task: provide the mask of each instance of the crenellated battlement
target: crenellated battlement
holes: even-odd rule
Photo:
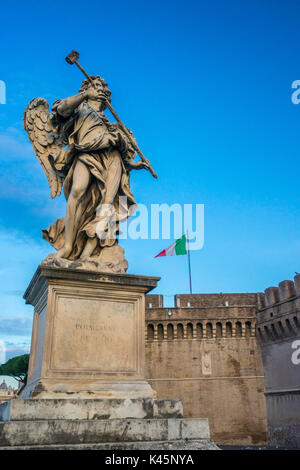
[[[249,307],[257,304],[257,293],[216,293],[214,294],[178,294],[174,295],[174,308],[212,308],[235,307]],[[148,294],[146,297],[146,308],[163,308],[164,304],[163,295]]]
[[[162,295],[148,294],[145,297],[145,305],[146,309],[149,308],[162,308],[163,306],[163,297]]]
[[[201,308],[208,307],[227,307],[248,306],[252,305],[256,303],[256,293],[214,293],[212,294],[178,294],[174,296],[174,303],[175,307],[197,307]]]
[[[294,277],[294,282],[291,280],[285,280],[279,283],[278,287],[270,287],[265,289],[264,293],[259,293],[258,296],[259,301],[258,306],[258,310],[262,310],[265,308],[271,307],[276,304],[287,301],[295,297],[300,295],[300,273]]]
[[[294,277],[294,281],[290,280],[285,280],[279,283],[278,287],[273,286],[265,289],[264,293],[257,294],[257,334],[258,338],[262,344],[282,341],[287,338],[297,337],[300,333],[300,273]]]
[[[240,338],[255,337],[257,298],[256,294],[195,294],[191,295],[183,294],[175,295],[175,307],[164,308],[162,296],[146,295],[146,339],[149,341],[192,340],[202,340],[220,338]]]

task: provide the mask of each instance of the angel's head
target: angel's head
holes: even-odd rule
[[[89,76],[93,83],[93,85],[87,80],[83,80],[81,84],[81,89],[80,87],[79,92],[81,92],[85,91],[89,88],[92,87],[96,89],[97,90],[101,91],[105,94],[106,98],[107,101],[111,102],[111,92],[108,88],[107,83],[98,75],[89,75]],[[105,103],[103,101],[100,106],[102,112],[106,107]]]

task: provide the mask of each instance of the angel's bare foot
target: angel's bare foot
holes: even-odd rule
[[[69,255],[71,254],[72,248],[67,246],[65,246],[58,250],[57,253],[53,256],[56,258],[63,258],[68,259]]]

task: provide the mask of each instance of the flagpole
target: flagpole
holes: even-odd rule
[[[190,289],[190,294],[192,294],[192,284],[191,271],[190,254],[189,246],[188,229],[186,232],[187,245],[188,257],[189,279]]]

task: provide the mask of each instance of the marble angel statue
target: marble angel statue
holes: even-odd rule
[[[124,257],[124,251],[118,244],[119,223],[127,219],[135,210],[136,203],[130,188],[130,170],[150,167],[146,161],[134,161],[136,150],[135,139],[130,131],[118,122],[112,123],[108,120],[103,112],[110,103],[111,93],[106,83],[100,76],[90,75],[87,80],[82,81],[78,94],[56,101],[53,105],[51,114],[46,100],[42,98],[34,98],[25,109],[23,123],[36,155],[46,174],[51,191],[51,197],[59,196],[63,190],[67,203],[65,217],[58,219],[46,229],[42,230],[43,236],[57,251],[46,258],[45,263],[68,267],[82,267],[102,271],[126,272],[128,265]]]

